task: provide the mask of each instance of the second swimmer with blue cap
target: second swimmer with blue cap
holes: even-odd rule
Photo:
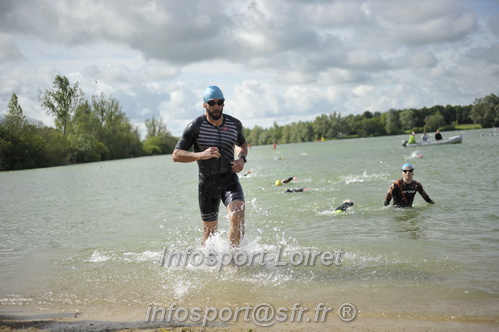
[[[412,207],[412,205],[416,194],[418,191],[425,201],[431,204],[435,204],[433,201],[424,190],[422,184],[414,180],[413,179],[414,171],[414,167],[410,163],[406,163],[401,166],[402,174],[402,178],[396,181],[391,184],[385,197],[384,206],[388,206],[393,198],[393,204],[398,207]]]

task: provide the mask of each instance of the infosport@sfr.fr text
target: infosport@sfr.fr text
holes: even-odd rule
[[[300,303],[294,303],[291,308],[285,307],[275,307],[268,303],[260,303],[254,306],[247,304],[243,306],[217,308],[209,306],[204,308],[196,307],[188,308],[172,303],[169,307],[157,306],[148,306],[145,319],[146,322],[184,322],[189,321],[199,323],[203,326],[207,326],[208,322],[212,322],[218,320],[224,322],[244,320],[246,322],[252,322],[257,325],[263,327],[268,327],[278,322],[325,322],[330,313],[335,309],[328,306],[324,303],[319,303],[313,308],[304,306]],[[349,322],[355,319],[357,315],[357,309],[352,303],[343,303],[338,307],[337,312],[338,318],[345,322]]]

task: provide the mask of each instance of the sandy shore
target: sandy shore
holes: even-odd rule
[[[287,322],[274,324],[270,327],[262,327],[249,322],[210,322],[207,327],[200,324],[162,322],[128,321],[117,318],[106,320],[81,314],[67,313],[18,313],[12,312],[6,313],[0,313],[0,331],[147,331],[198,332],[205,331],[209,332],[232,331],[238,332],[259,331],[332,331],[457,331],[497,331],[499,327],[499,317],[451,317],[447,319],[427,317],[412,318],[406,317],[367,317],[360,314],[353,322],[344,322],[337,320],[318,323],[293,323]]]

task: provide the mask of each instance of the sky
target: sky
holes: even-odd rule
[[[436,105],[470,105],[477,99],[499,91],[499,0],[182,0],[45,0],[0,0],[0,114],[6,114],[12,93],[16,94],[27,118],[54,127],[54,118],[40,107],[39,92],[51,88],[56,75],[67,76],[72,85],[77,82],[87,98],[99,94],[117,99],[129,119],[145,135],[144,119],[161,117],[173,135],[180,136],[187,123],[203,113],[202,96],[207,85],[218,85],[226,98],[224,112],[240,119],[245,127],[283,125],[299,121],[312,121],[320,114],[339,113],[343,116],[397,109],[430,107]]]

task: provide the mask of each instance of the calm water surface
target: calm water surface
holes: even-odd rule
[[[207,265],[167,267],[160,265],[163,250],[200,249],[201,225],[197,203],[197,164],[173,164],[170,155],[42,169],[0,173],[0,310],[35,309],[72,312],[95,312],[104,315],[127,311],[131,320],[142,320],[148,305],[230,306],[265,302],[290,307],[296,302],[311,305],[322,302],[335,307],[344,302],[354,303],[365,317],[431,317],[435,319],[497,319],[499,300],[499,212],[497,196],[499,189],[499,136],[481,136],[482,131],[465,131],[463,144],[426,147],[415,149],[401,147],[402,136],[282,145],[273,151],[270,146],[252,147],[246,168],[254,172],[241,179],[246,197],[247,235],[243,243],[244,252],[281,253],[287,262],[295,251],[344,252],[341,265],[326,266],[317,262],[313,266],[263,264],[218,270]],[[413,209],[383,208],[383,198],[390,183],[400,177],[400,166],[409,160],[415,167],[415,180],[419,181],[436,204],[428,205],[417,195]],[[220,234],[209,243],[209,248],[221,253],[228,248],[227,235],[228,222],[223,212],[220,219]],[[331,213],[345,198],[356,203],[345,216]],[[273,186],[274,180],[295,176],[299,179],[282,187]],[[285,188],[308,187],[311,192],[283,194]],[[459,132],[446,132],[447,138]]]

